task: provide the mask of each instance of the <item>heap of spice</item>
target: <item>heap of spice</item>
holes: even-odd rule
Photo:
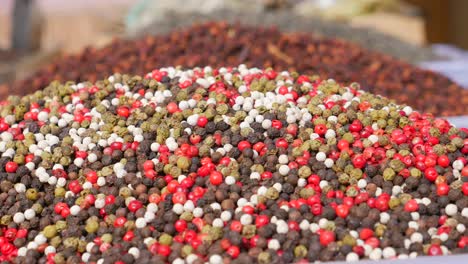
[[[79,54],[67,56],[43,68],[25,80],[17,82],[10,86],[1,88],[9,90],[10,94],[21,93],[26,94],[45,87],[53,80],[82,82],[99,80],[115,73],[138,74],[151,71],[154,67],[165,67],[169,65],[180,65],[186,68],[208,65],[219,67],[226,66],[235,66],[243,63],[250,67],[273,68],[277,70],[297,71],[306,74],[316,74],[323,79],[332,78],[346,86],[353,82],[359,82],[363,90],[384,96],[409,105],[419,110],[431,113],[437,116],[454,116],[468,114],[468,91],[459,86],[444,76],[428,71],[379,53],[366,50],[357,45],[342,40],[318,37],[307,33],[283,33],[273,28],[260,28],[212,22],[189,27],[183,30],[160,36],[150,36],[135,40],[117,40],[102,49],[88,48]]]
[[[53,83],[44,90],[22,98],[12,97],[0,107],[0,260],[21,263],[187,263],[302,263],[318,261],[373,259],[402,259],[425,255],[444,255],[468,252],[468,146],[467,129],[457,129],[445,121],[365,92],[356,84],[344,87],[331,80],[322,80],[292,72],[256,69],[241,65],[237,68],[196,68],[185,71],[170,67],[152,71],[143,77],[116,74],[95,83]]]

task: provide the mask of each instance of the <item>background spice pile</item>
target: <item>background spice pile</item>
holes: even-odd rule
[[[196,23],[206,23],[212,21],[226,21],[229,23],[236,23],[240,21],[245,25],[256,26],[276,26],[283,32],[308,32],[318,36],[347,40],[358,44],[367,49],[380,52],[415,64],[425,61],[431,61],[443,58],[434,54],[430,48],[418,46],[407,43],[389,35],[379,32],[371,28],[364,28],[354,27],[344,23],[326,20],[313,16],[301,16],[289,9],[268,12],[255,10],[250,9],[248,10],[222,9],[207,13],[201,13],[196,11],[188,12],[182,12],[175,10],[171,12],[164,12],[164,10],[160,10],[154,23],[135,31],[130,31],[129,34],[133,36],[143,36],[149,34],[166,34],[177,29],[182,29]]]
[[[342,260],[411,258],[422,255],[444,255],[468,252],[468,146],[467,129],[452,128],[447,121],[413,111],[411,107],[392,104],[388,99],[366,93],[356,85],[346,88],[331,80],[321,81],[293,73],[251,69],[241,65],[237,68],[196,68],[185,72],[171,67],[153,71],[144,77],[117,74],[97,83],[53,84],[44,90],[23,98],[14,97],[0,106],[0,261],[72,263],[86,262],[109,263],[228,263],[287,263]]]
[[[190,27],[184,30],[161,36],[147,37],[137,40],[117,40],[102,49],[88,48],[80,54],[68,56],[42,69],[26,80],[17,82],[7,89],[12,93],[25,93],[44,88],[53,80],[94,81],[116,72],[137,73],[147,72],[156,66],[179,65],[186,67],[209,65],[216,66],[237,65],[242,62],[249,66],[270,67],[280,70],[295,70],[308,74],[318,74],[323,78],[332,78],[344,83],[359,82],[364,90],[389,97],[400,103],[406,103],[418,109],[444,116],[462,115],[467,114],[468,92],[442,75],[417,68],[409,64],[378,53],[368,51],[344,41],[315,37],[309,34],[293,33],[283,34],[275,29],[257,28],[219,23],[207,23]]]

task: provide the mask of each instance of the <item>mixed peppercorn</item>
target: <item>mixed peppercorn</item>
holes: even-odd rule
[[[468,146],[467,129],[457,129],[445,121],[362,91],[357,83],[345,88],[333,81],[295,73],[261,70],[241,65],[237,68],[196,68],[184,71],[171,67],[154,70],[143,77],[116,74],[95,83],[53,83],[45,89],[24,97],[12,97],[0,106],[0,260],[21,263],[176,263],[306,263],[315,261],[411,258],[421,255],[444,255],[468,252]]]
[[[207,23],[189,27],[183,30],[160,36],[150,36],[135,40],[117,40],[102,49],[88,48],[79,54],[67,56],[43,68],[28,78],[1,89],[9,90],[10,94],[22,93],[23,95],[45,87],[53,80],[66,81],[95,81],[116,73],[139,74],[150,71],[156,67],[165,67],[169,65],[179,65],[190,68],[208,65],[219,67],[224,66],[234,66],[244,63],[250,67],[273,68],[277,70],[297,71],[306,74],[316,74],[323,78],[332,78],[345,85],[358,81],[364,90],[394,99],[398,102],[408,104],[416,109],[442,116],[468,115],[468,91],[459,86],[446,77],[427,70],[423,70],[409,64],[379,53],[366,50],[349,42],[336,39],[323,38],[306,33],[284,33],[272,28],[260,28],[219,23]]]

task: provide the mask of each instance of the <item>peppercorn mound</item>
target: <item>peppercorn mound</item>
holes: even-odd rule
[[[339,82],[347,85],[355,81],[361,84],[362,89],[391,98],[420,110],[440,116],[452,116],[468,114],[468,92],[444,76],[411,65],[382,54],[366,50],[349,42],[318,37],[307,33],[282,33],[276,29],[268,28],[260,28],[222,23],[206,23],[199,25],[195,25],[184,30],[161,36],[148,37],[137,40],[117,40],[102,49],[88,48],[79,54],[67,56],[45,67],[23,81],[19,81],[7,88],[12,93],[28,93],[45,87],[53,80],[66,81],[70,80],[78,82],[90,80],[95,81],[117,72],[135,74],[150,71],[156,67],[164,67],[168,65],[179,65],[190,68],[207,65],[218,66],[234,66],[244,63],[251,67],[273,68],[279,70],[298,71],[305,74],[317,74],[323,78],[333,78]]]
[[[345,88],[331,80],[321,81],[310,76],[270,70],[249,69],[243,65],[238,68],[196,68],[185,71],[173,68],[155,70],[143,77],[116,74],[97,83],[63,84],[53,83],[44,90],[20,99],[13,97],[0,107],[0,182],[0,259],[19,263],[34,262],[160,263],[222,263],[229,259],[234,263],[281,263],[341,260],[411,258],[420,255],[440,255],[468,252],[468,199],[467,130],[451,127],[447,121],[413,111],[409,106],[396,105],[385,98],[361,91],[357,83]]]

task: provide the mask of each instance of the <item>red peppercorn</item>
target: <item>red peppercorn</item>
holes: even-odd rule
[[[243,151],[244,149],[251,148],[251,146],[250,142],[246,141],[241,141],[237,144],[239,145],[237,146],[240,151]]]
[[[210,173],[210,183],[214,185],[220,185],[223,181],[223,176],[220,172],[216,171],[214,171]]]
[[[188,87],[192,84],[190,80],[186,80],[181,83],[179,83],[179,87],[182,89],[184,89]]]
[[[28,230],[26,229],[19,229],[16,234],[16,237],[19,238],[25,238],[27,236],[28,232]]]
[[[18,167],[18,164],[16,162],[10,161],[6,163],[5,167],[5,171],[8,173],[15,173]]]
[[[464,248],[468,246],[468,236],[465,236],[461,237],[457,245],[458,245],[459,248]]]
[[[4,236],[7,240],[11,242],[12,241],[16,238],[17,230],[16,228],[9,228],[5,231],[4,232]]]
[[[127,221],[128,220],[124,217],[117,217],[114,222],[114,226],[117,227],[123,227]]]
[[[357,119],[356,119],[350,124],[349,129],[349,131],[352,132],[358,132],[362,130],[362,123]]]
[[[321,215],[323,210],[323,208],[321,204],[320,203],[316,203],[318,204],[315,204],[311,206],[311,210],[312,214],[317,215]]]
[[[410,212],[414,212],[418,210],[419,208],[419,206],[417,202],[415,201],[417,200],[412,199],[410,200],[405,204],[404,209],[405,211]]]
[[[287,128],[286,127],[286,131],[289,135],[290,134],[294,136],[296,135],[298,130],[298,126],[294,124],[289,124]]]
[[[167,190],[171,193],[175,193],[177,187],[179,186],[179,182],[176,180],[171,180],[167,185]]]
[[[226,166],[228,166],[230,164],[231,160],[229,157],[224,157],[220,159],[219,164]]]
[[[172,198],[173,203],[176,204],[180,204],[184,205],[187,200],[186,194],[183,192],[178,192],[174,193],[174,194]]]
[[[69,190],[76,194],[81,192],[82,191],[82,187],[78,180],[72,180],[74,181],[70,181],[68,186]]]
[[[143,207],[142,202],[141,202],[137,200],[133,200],[129,202],[128,207],[129,210],[134,213],[139,210],[139,209]]]
[[[119,116],[127,118],[130,114],[130,111],[128,107],[124,106],[117,108],[117,113]]]
[[[432,244],[428,249],[428,255],[433,256],[443,255],[443,252],[440,246],[441,245],[436,244]]]
[[[385,198],[381,196],[376,199],[375,200],[375,206],[378,210],[383,211],[387,211],[389,207],[388,204],[388,199]],[[370,201],[369,199],[368,201]]]
[[[424,173],[426,178],[430,181],[433,182],[435,181],[438,175],[438,174],[435,168],[431,167],[426,169],[425,169]]]
[[[105,201],[106,206],[108,204],[114,204],[115,202],[115,196],[111,194],[111,195],[106,196]]]
[[[368,228],[363,228],[360,232],[360,237],[362,240],[366,240],[374,235],[374,233],[372,229]]]
[[[229,247],[226,251],[226,253],[232,257],[233,258],[237,258],[240,253],[240,251],[238,247],[233,245]]]
[[[349,148],[349,142],[343,139],[341,139],[340,141],[339,139],[337,146],[339,150],[344,150]]]
[[[166,257],[170,255],[171,251],[171,250],[170,246],[166,245],[164,245],[160,244],[157,248],[157,252],[158,254]]]
[[[448,184],[444,183],[441,183],[437,185],[437,193],[439,196],[443,196],[447,195],[450,190],[450,188]]]
[[[285,139],[281,138],[277,140],[275,144],[277,148],[282,148],[287,149],[289,144]]]
[[[191,178],[186,178],[181,181],[180,186],[185,188],[189,188],[193,186],[194,182]]]
[[[463,193],[464,195],[468,195],[468,182],[464,182],[466,183],[463,183],[462,188]]]
[[[257,227],[258,228],[259,228],[268,224],[269,223],[269,219],[267,215],[258,215],[256,218],[255,223]]]
[[[468,166],[466,166],[462,169],[461,174],[462,176],[467,177],[468,177]]]
[[[336,215],[342,218],[346,218],[349,213],[349,207],[347,205],[343,204],[337,206],[335,212],[336,210]]]
[[[64,218],[66,218],[69,214],[70,216],[70,208],[69,210],[68,206],[64,208],[63,208],[60,213],[60,215]]]
[[[181,220],[181,219],[175,222],[174,226],[177,231],[178,232],[180,233],[186,230],[187,226],[187,222],[185,220]]]
[[[433,158],[429,156],[425,159],[424,163],[427,168],[434,167],[436,164],[436,159]]]
[[[173,114],[179,111],[178,105],[174,102],[170,102],[166,107],[168,112],[171,114]]]
[[[153,161],[149,160],[146,160],[143,164],[143,168],[145,171],[148,170],[152,170],[154,167],[154,165]]]
[[[155,179],[157,175],[157,172],[154,170],[145,170],[144,173],[146,178],[151,179]]]
[[[278,89],[278,93],[282,95],[284,95],[288,93],[289,91],[287,86],[282,86]]]
[[[87,194],[85,197],[85,201],[87,206],[92,205],[94,205],[95,201],[96,200],[94,195],[92,194]]]
[[[362,192],[360,193],[355,197],[354,202],[355,204],[359,204],[365,202],[369,199],[369,194],[366,192]]]
[[[241,232],[242,230],[242,225],[240,221],[235,220],[231,222],[230,229],[233,231],[237,232]]]
[[[321,136],[325,134],[327,130],[327,128],[325,124],[317,124],[314,129],[314,131],[316,134],[321,135]]]
[[[7,256],[8,256],[12,253],[15,248],[15,246],[13,244],[9,243],[3,243],[5,244],[1,245],[0,249],[0,253],[2,253],[2,255]]]
[[[295,221],[288,221],[288,226],[289,230],[292,230],[299,231],[300,227],[299,229],[299,224]]]
[[[199,135],[194,134],[190,135],[190,142],[193,144],[198,144],[201,140],[201,136]]]
[[[88,171],[85,176],[86,176],[87,181],[88,181],[93,184],[97,182],[98,178],[98,176],[96,172],[94,171]]]
[[[121,142],[113,142],[112,144],[111,142],[110,148],[113,150],[122,150],[123,146],[123,143]]]
[[[372,237],[368,238],[365,242],[365,244],[369,245],[373,248],[375,248],[379,247],[380,243],[380,240],[378,238],[374,237]]]
[[[354,166],[354,167],[359,168],[361,169],[365,167],[366,163],[366,161],[363,155],[357,155],[353,157],[352,162]]]
[[[326,246],[330,243],[335,241],[335,233],[331,231],[327,230],[322,230],[320,234],[320,241],[321,245]]]
[[[0,132],[7,131],[9,129],[9,125],[6,123],[2,121],[0,123]],[[25,118],[26,120],[26,117]]]
[[[276,129],[281,129],[283,126],[282,122],[279,120],[272,120],[272,124],[271,126]]]
[[[197,125],[200,127],[205,127],[207,125],[208,121],[208,119],[204,116],[200,116],[197,121]]]
[[[255,210],[252,206],[248,205],[247,205],[243,207],[242,210],[244,213],[248,214],[252,214],[256,211]]]
[[[225,251],[226,250],[231,246],[231,242],[227,239],[225,238],[221,240],[220,245],[221,243],[221,249],[222,247]]]
[[[355,253],[359,256],[361,257],[364,256],[365,250],[363,246],[354,246],[352,249],[354,253]]]

